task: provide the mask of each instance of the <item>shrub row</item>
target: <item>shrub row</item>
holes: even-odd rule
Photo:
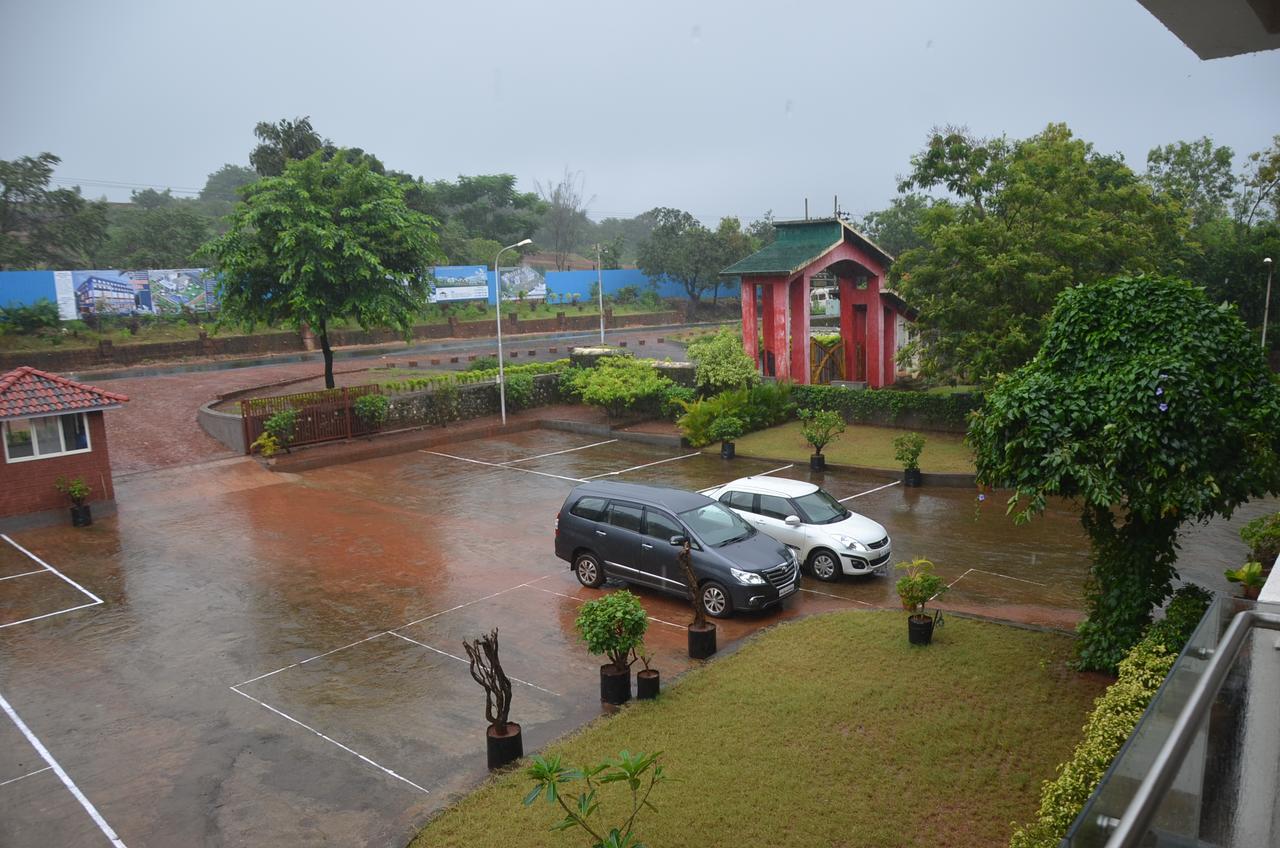
[[[982,406],[983,398],[981,394],[931,394],[890,389],[854,389],[836,386],[814,385],[795,385],[792,398],[800,409],[830,409],[841,413],[846,420],[852,423],[874,424],[888,426],[906,426],[962,432],[967,428],[968,414]]]
[[[1165,617],[1148,628],[1144,637],[1119,664],[1118,678],[1098,699],[1083,729],[1084,737],[1068,761],[1059,766],[1057,778],[1044,784],[1036,820],[1015,831],[1009,848],[1056,848],[1139,721],[1204,614],[1212,598],[1211,594],[1198,586],[1188,585],[1178,590],[1168,607]]]
[[[792,399],[793,391],[789,384],[760,384],[752,387],[723,392],[708,398],[679,403],[684,412],[677,421],[686,440],[694,447],[701,447],[716,441],[731,440],[743,434],[782,423],[790,418],[795,409]],[[717,422],[730,418],[737,426],[724,430],[717,427]]]
[[[458,386],[494,381],[500,372],[494,367],[428,377],[386,381],[381,383],[386,390],[395,393],[403,393],[436,388],[447,385]],[[569,368],[569,360],[561,359],[552,362],[544,363],[531,363],[507,366],[503,370],[509,393],[513,378],[524,376],[530,377],[545,374],[559,373]]]

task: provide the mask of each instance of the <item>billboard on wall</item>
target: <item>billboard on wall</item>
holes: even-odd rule
[[[545,299],[547,292],[547,285],[545,276],[542,271],[523,265],[501,270],[502,287],[503,300]]]
[[[194,269],[71,271],[70,276],[77,314],[179,314],[186,310],[208,312],[216,309],[216,282],[207,269]]]
[[[446,302],[468,300],[487,300],[489,292],[488,275],[486,266],[441,266],[434,269],[435,284],[431,297],[431,302]]]

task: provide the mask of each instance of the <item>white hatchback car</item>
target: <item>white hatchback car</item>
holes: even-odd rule
[[[838,501],[815,484],[782,478],[760,476],[743,478],[701,492],[732,509],[763,532],[796,551],[797,557],[816,579],[833,582],[842,575],[885,574],[892,553],[890,539],[884,527],[875,521],[848,510]]]

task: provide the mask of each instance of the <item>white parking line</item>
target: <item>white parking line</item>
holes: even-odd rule
[[[0,625],[0,629],[3,629],[14,626],[57,616],[70,612],[100,605],[103,601],[99,600],[90,603],[79,605],[45,614],[10,622]]]
[[[236,686],[231,686],[230,689],[245,698],[265,708],[279,716],[301,727],[322,739],[357,757],[363,761],[392,777],[407,784],[425,794],[430,794],[429,790],[404,777],[344,744],[272,706],[239,690]]]
[[[93,600],[95,604],[103,604],[103,600],[54,568],[5,534],[0,534],[1,538],[41,566],[54,574]]]
[[[467,659],[442,650],[420,641],[405,636],[399,633],[391,632],[390,634],[403,640],[419,646],[469,666],[471,662]],[[509,679],[513,681],[529,687],[557,697],[564,697],[560,694],[513,676],[508,675]]]
[[[556,451],[504,462],[499,464],[503,466],[509,466],[515,464],[558,455],[579,451],[594,447],[610,444],[619,441],[616,439],[611,439],[577,447]]]
[[[540,587],[531,587],[547,593],[571,600],[580,604],[586,604],[585,600],[562,593]],[[660,619],[650,615],[645,615],[649,620],[672,627],[681,629],[685,629],[686,626]]]
[[[38,569],[18,574],[0,577],[0,581],[8,580],[31,575],[38,574],[49,573],[44,569]]]
[[[701,451],[688,454],[664,459],[631,467],[630,468],[593,475],[583,478],[582,482],[608,476],[615,476],[665,463],[689,458],[701,455]]]
[[[50,766],[46,766],[45,768],[39,769],[17,777],[0,782],[0,787],[15,783],[26,778],[49,771],[53,768]]]
[[[835,594],[807,588],[801,587],[800,591],[849,602],[863,605],[869,607],[873,607],[876,605],[853,598],[849,598]]]
[[[877,492],[900,484],[901,481],[893,481],[893,482],[844,498],[838,499],[839,502],[843,502]]]
[[[489,467],[523,472],[578,483],[587,481],[581,478],[576,478],[528,469],[518,468],[513,466],[489,462],[422,449],[421,452],[428,454]]]
[[[41,742],[22,720],[6,699],[0,694],[0,706],[27,739],[85,810],[115,848],[126,848],[125,844],[105,820],[94,806],[80,790]]]

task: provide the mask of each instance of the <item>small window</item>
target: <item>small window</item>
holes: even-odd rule
[[[796,510],[786,498],[761,494],[759,513],[764,516],[779,520],[783,520],[789,516],[798,514]]]
[[[15,420],[3,422],[5,461],[14,462],[50,457],[68,453],[87,452],[91,447],[86,418],[83,413]]]
[[[596,521],[603,520],[605,509],[607,503],[605,499],[594,497],[583,497],[574,504],[570,511],[572,515]]]
[[[754,499],[755,495],[753,493],[737,491],[730,491],[721,495],[720,501],[731,508],[749,512],[755,512]]]
[[[675,519],[653,509],[646,509],[646,524],[645,535],[668,543],[672,537],[686,535],[684,530]]]
[[[640,533],[643,511],[641,507],[629,504],[614,502],[609,508],[608,523],[612,526]]]

